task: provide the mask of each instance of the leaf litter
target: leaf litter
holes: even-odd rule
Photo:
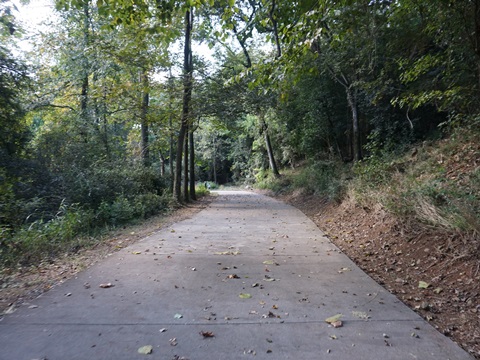
[[[326,322],[330,324],[334,323],[340,320],[343,316],[343,314],[337,314],[335,315],[325,319],[325,323]]]
[[[153,346],[149,345],[145,345],[147,346],[143,346],[138,349],[138,353],[144,355],[148,355],[152,353],[153,351]]]
[[[200,331],[200,334],[205,338],[210,338],[215,337],[215,336],[213,332],[205,331]]]
[[[110,288],[115,286],[111,283],[103,283],[98,286],[101,288]]]

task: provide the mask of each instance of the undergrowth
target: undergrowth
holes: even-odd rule
[[[433,229],[442,230],[447,234],[456,234],[466,245],[464,251],[479,257],[480,245],[480,132],[458,129],[447,139],[418,144],[402,154],[382,152],[378,152],[353,166],[337,162],[318,161],[309,163],[297,169],[283,171],[281,178],[275,178],[266,173],[258,173],[257,178],[257,187],[261,189],[269,189],[277,194],[301,191],[304,195],[315,195],[321,198],[339,202],[348,200],[362,207],[372,209],[380,207],[394,216],[405,226],[413,226],[417,229]]]
[[[480,136],[476,133],[466,133],[459,131],[450,138],[431,144],[427,143],[420,144],[407,154],[394,158],[387,154],[356,164],[354,168],[355,178],[349,191],[359,203],[368,206],[373,202],[379,203],[394,215],[432,227],[439,227],[451,231],[467,232],[476,236],[480,235]]]
[[[346,188],[347,181],[350,176],[350,168],[342,163],[333,161],[313,161],[300,168],[283,170],[281,177],[275,178],[269,173],[261,173],[257,175],[257,182],[256,187],[260,189],[268,189],[278,194],[285,193],[296,190],[301,190],[304,194],[318,196],[333,201],[339,201],[343,198]]]

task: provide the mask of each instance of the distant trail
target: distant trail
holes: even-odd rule
[[[190,219],[175,224],[121,251],[3,319],[0,323],[0,359],[10,360],[25,359],[73,360],[78,359],[134,359],[143,357],[136,352],[141,346],[152,345],[153,351],[149,359],[310,359],[383,359],[459,360],[473,359],[455,344],[437,331],[366,275],[324,237],[321,231],[298,210],[279,201],[254,193],[239,191],[218,191],[210,206]],[[343,327],[333,328],[324,319],[342,313]],[[109,284],[113,287],[99,288],[99,284]]]

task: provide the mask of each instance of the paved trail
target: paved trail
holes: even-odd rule
[[[455,360],[472,359],[464,351],[429,325],[366,275],[324,237],[319,229],[298,210],[276,200],[253,193],[222,191],[210,206],[190,219],[154,234],[138,243],[111,256],[104,261],[54,289],[0,321],[0,359],[10,360],[141,359],[298,359],[439,360],[448,359]],[[342,314],[343,327],[332,328],[323,320],[338,313]],[[137,351],[143,345],[153,345],[153,353],[141,356]],[[211,332],[215,337],[204,338],[200,332]],[[99,288],[100,284],[113,283],[112,288]]]

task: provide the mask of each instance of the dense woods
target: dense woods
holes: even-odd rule
[[[31,263],[64,251],[73,251],[100,228],[117,226],[164,211],[175,202],[190,202],[205,185],[232,183],[265,186],[278,177],[277,186],[291,186],[281,178],[298,167],[304,169],[296,184],[338,201],[345,191],[345,179],[355,178],[364,181],[361,186],[384,185],[392,181],[393,173],[404,172],[404,164],[394,160],[426,143],[462,131],[472,138],[478,134],[480,101],[480,0],[403,0],[284,1],[274,0],[56,0],[55,19],[35,35],[35,48],[25,55],[12,51],[21,31],[15,19],[16,10],[10,0],[0,0],[0,227],[0,255],[4,264]],[[480,175],[477,164],[470,169],[468,190],[451,193],[454,184],[435,179],[418,192],[437,209],[454,208],[459,197],[467,199],[453,212],[458,229],[478,232]],[[419,169],[414,178],[423,176]]]

